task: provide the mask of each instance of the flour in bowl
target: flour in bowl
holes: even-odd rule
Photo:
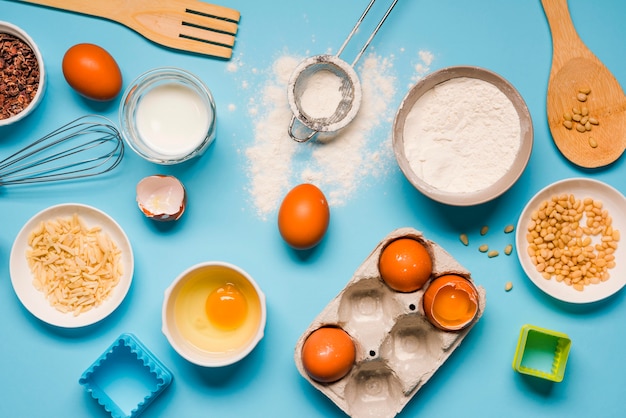
[[[513,164],[521,144],[521,130],[519,116],[513,104],[506,95],[494,85],[486,81],[467,77],[458,77],[437,85],[420,97],[407,115],[403,134],[405,153],[411,167],[417,176],[430,185],[442,191],[458,193],[469,193],[483,190],[501,179]]]

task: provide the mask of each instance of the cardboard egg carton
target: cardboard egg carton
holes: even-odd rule
[[[380,277],[378,262],[382,249],[390,242],[398,238],[407,237],[416,239],[426,246],[433,261],[433,271],[431,279],[446,274],[458,274],[472,281],[471,274],[440,246],[424,237],[422,233],[412,228],[401,228],[394,231],[382,240],[357,270],[344,288],[317,316],[298,340],[295,349],[295,363],[301,375],[352,418],[374,417],[379,418],[394,417],[442,365],[459,345],[483,313],[485,306],[485,289],[477,285],[479,303],[477,316],[469,326],[459,331],[441,331],[426,319],[422,305],[422,297],[431,280],[420,290],[409,293],[397,292],[388,287]],[[350,372],[344,378],[332,383],[321,383],[314,380],[308,375],[302,364],[301,353],[304,342],[310,333],[325,325],[339,326],[352,337],[356,348],[356,361]]]

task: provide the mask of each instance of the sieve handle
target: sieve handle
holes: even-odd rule
[[[306,142],[312,139],[318,132],[307,127],[307,129],[311,131],[310,132],[307,136],[303,137],[300,137],[295,134],[294,130],[294,126],[296,121],[296,117],[292,115],[291,120],[291,121],[289,125],[288,132],[290,136],[293,140],[297,142],[302,143]]]
[[[398,0],[394,0],[389,7],[386,12],[370,35],[368,39],[359,52],[350,66],[354,67],[364,53],[375,36],[384,23],[387,18],[395,6]],[[371,0],[370,2],[362,14],[338,51],[336,56],[339,57],[347,45],[350,40],[356,32],[371,8],[376,0]]]

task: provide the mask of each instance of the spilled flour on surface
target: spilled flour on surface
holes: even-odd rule
[[[268,70],[263,85],[250,93],[255,95],[248,100],[248,114],[252,117],[254,126],[254,140],[245,150],[247,176],[249,180],[247,190],[258,215],[263,219],[276,212],[285,194],[298,184],[308,182],[317,185],[324,193],[331,207],[345,205],[358,189],[372,183],[374,179],[384,176],[396,163],[391,144],[391,131],[394,117],[397,110],[397,79],[393,70],[393,58],[386,58],[372,53],[364,57],[356,70],[361,82],[362,98],[360,109],[356,117],[349,125],[335,133],[320,133],[309,142],[299,143],[289,137],[288,129],[292,116],[287,97],[288,84],[293,70],[304,58],[286,54],[279,57]]]

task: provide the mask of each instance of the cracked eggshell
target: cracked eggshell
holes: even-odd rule
[[[185,210],[187,197],[185,188],[181,182],[175,177],[168,175],[153,175],[144,178],[137,184],[136,191],[136,200],[139,207],[146,217],[158,221],[176,221],[182,216]]]
[[[461,330],[447,331],[439,329],[428,320],[423,308],[423,294],[435,278],[451,274],[459,275],[473,283],[471,274],[440,246],[424,237],[422,233],[412,228],[399,228],[383,239],[359,267],[343,289],[315,318],[296,343],[294,359],[300,374],[313,386],[329,398],[351,418],[375,417],[380,418],[390,418],[398,414],[417,392],[443,364],[459,345],[482,315],[485,307],[485,290],[479,286],[475,286],[478,293],[478,311],[474,321]],[[308,375],[302,363],[302,347],[305,339],[313,331],[324,326],[334,326],[342,328],[352,337],[356,348],[355,363],[346,376],[332,383],[317,382]],[[388,286],[381,278],[378,266],[381,251],[389,242],[402,237],[417,239],[425,246],[432,258],[432,275],[424,288],[411,292],[399,292]]]

